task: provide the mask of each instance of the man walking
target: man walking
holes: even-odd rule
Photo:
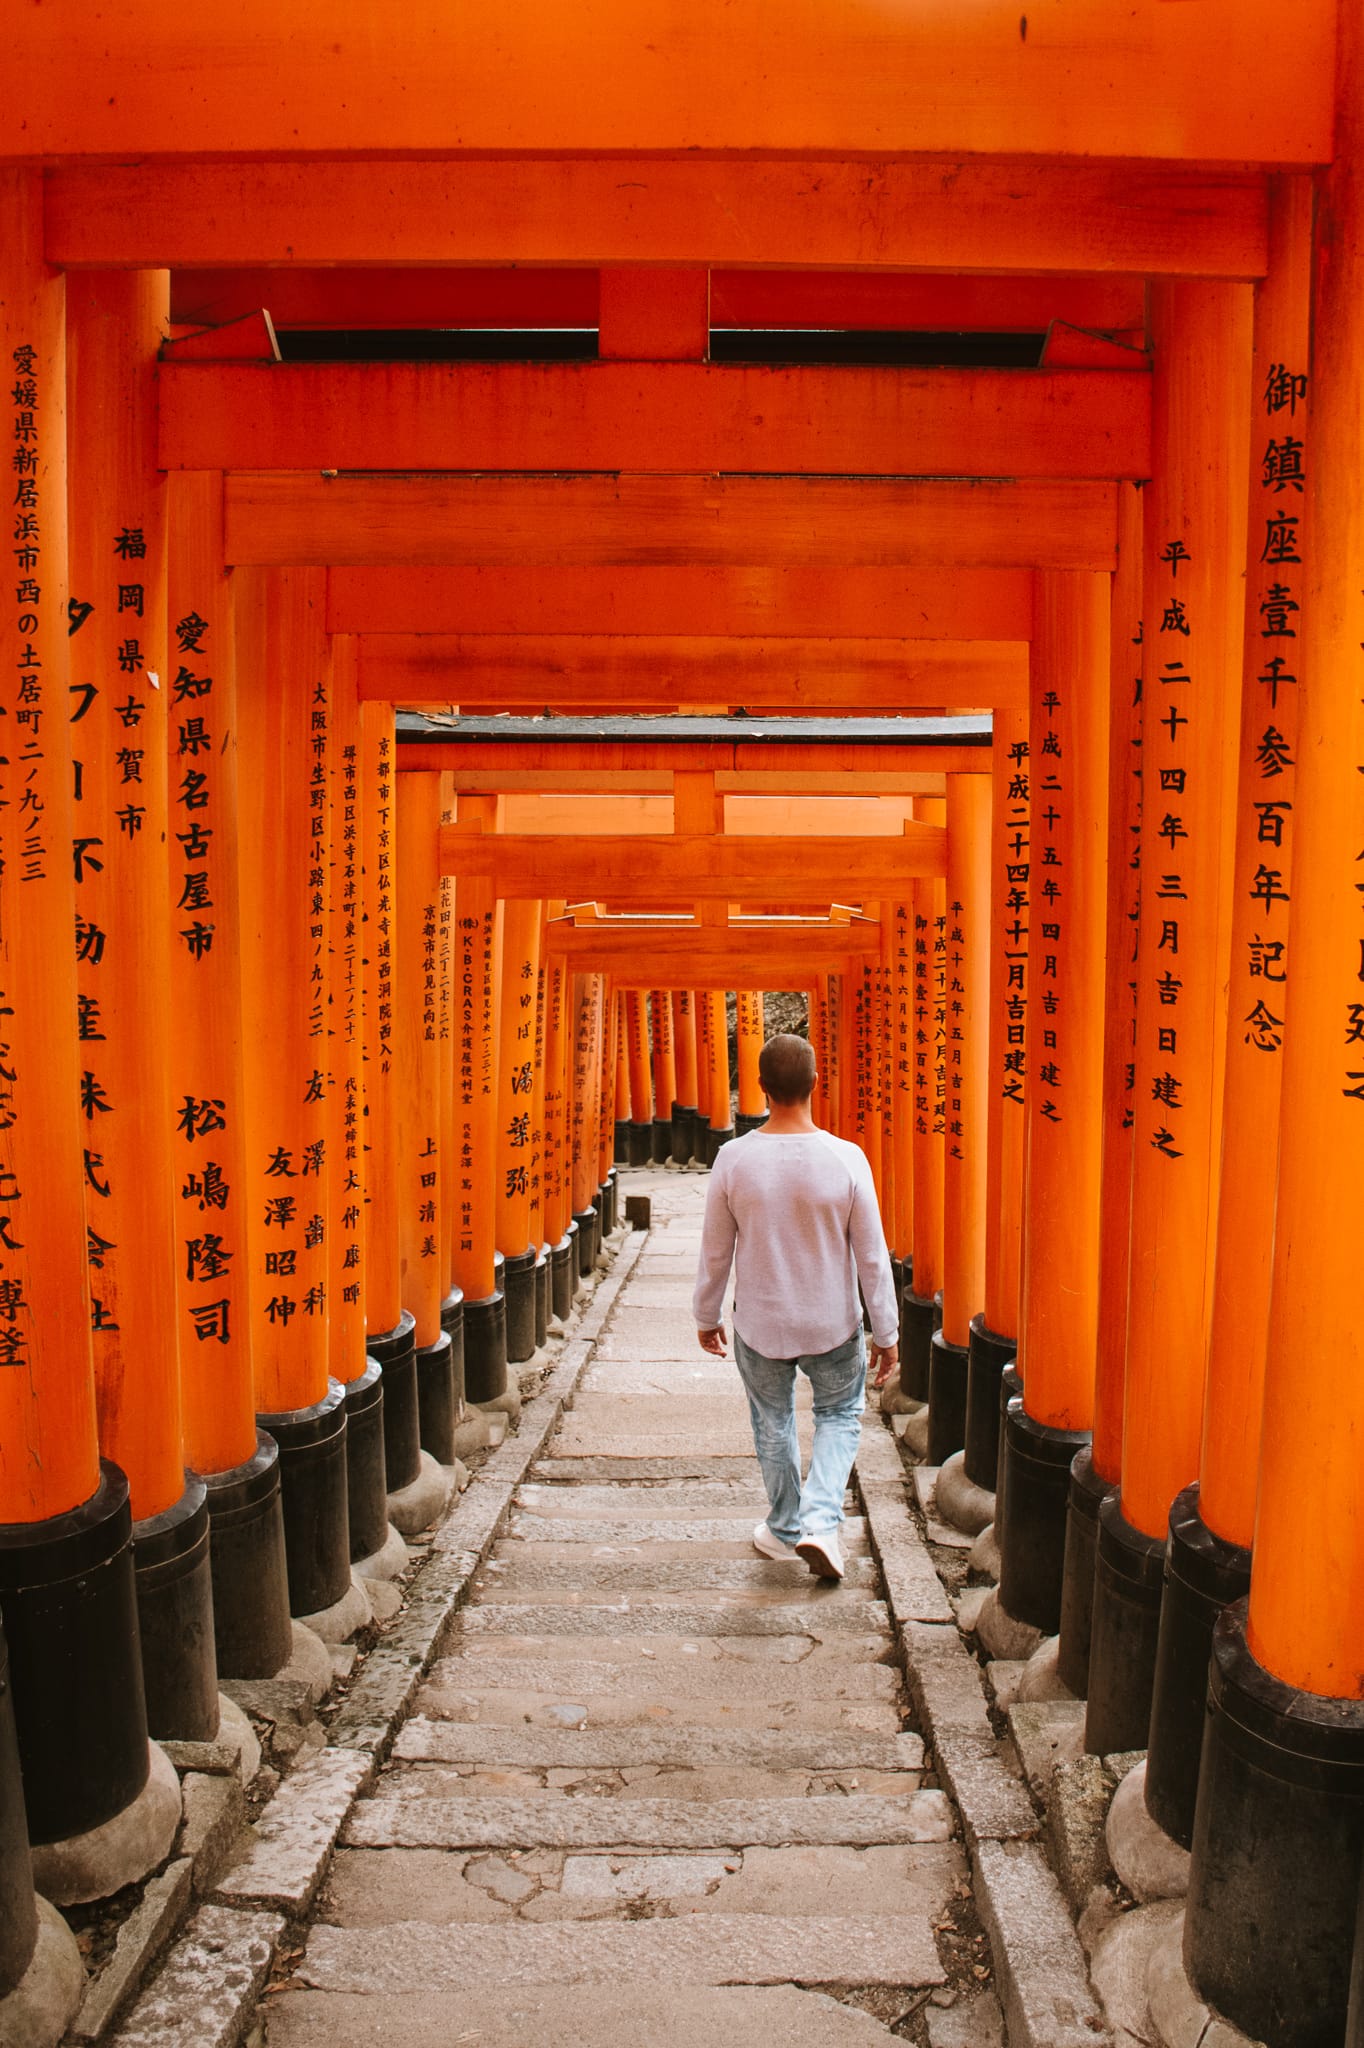
[[[898,1362],[898,1305],[870,1167],[860,1147],[817,1128],[810,1110],[817,1075],[813,1052],[805,1039],[784,1033],[767,1040],[759,1058],[759,1078],[771,1111],[767,1124],[722,1148],[711,1172],[693,1307],[702,1349],[718,1358],[727,1355],[722,1303],[734,1267],[734,1356],[748,1396],[756,1451],[769,1502],[769,1517],[754,1530],[754,1548],[770,1559],[803,1558],[816,1576],[837,1581],[844,1575],[839,1538],[846,1484],[858,1446],[867,1366],[857,1282],[865,1295],[872,1331],[873,1385],[882,1385]],[[816,1427],[810,1466],[802,1486],[794,1403],[796,1370],[811,1380]]]

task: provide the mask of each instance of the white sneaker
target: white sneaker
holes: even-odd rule
[[[797,1555],[796,1550],[775,1536],[765,1521],[757,1524],[753,1532],[753,1546],[763,1557],[776,1561],[794,1561]]]
[[[836,1534],[831,1531],[819,1535],[802,1538],[795,1547],[796,1554],[805,1560],[812,1574],[823,1579],[838,1581],[844,1577],[844,1565]]]

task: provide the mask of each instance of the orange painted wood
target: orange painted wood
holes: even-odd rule
[[[851,960],[837,966],[824,977],[826,1041],[826,1060],[822,1090],[827,1126],[835,1135],[848,1136],[843,1115],[843,1067],[845,1063],[847,1018],[846,989],[855,963]]]
[[[665,155],[632,162],[626,176],[615,157],[360,160],[354,129],[329,159],[298,161],[157,164],[139,138],[134,163],[58,167],[49,174],[46,211],[48,260],[69,267],[366,265],[645,264],[773,269],[1252,277],[1264,273],[1267,249],[1263,182],[1241,168],[963,160],[964,135],[954,123],[950,165],[921,158],[868,161],[865,129],[849,155],[728,162]],[[1240,161],[1272,161],[1263,127]],[[1100,157],[1123,153],[1116,130],[1096,145]],[[1240,49],[1252,46],[1243,14],[1232,32]],[[1317,161],[1329,155],[1329,122],[1318,137]],[[1329,57],[1315,73],[1329,90]],[[1311,150],[1294,150],[1289,162],[1312,161]],[[924,151],[921,129],[901,129]],[[745,117],[745,150],[757,141]]]
[[[803,710],[901,711],[923,704],[954,708],[1023,703],[1028,685],[1026,640],[672,638],[661,636],[505,636],[367,635],[361,645],[362,696],[406,704],[455,700],[466,706],[587,707],[661,712],[712,702],[787,713]]]
[[[703,985],[691,992],[696,1008],[696,1027],[697,1073],[696,1102],[697,1116],[704,1125],[709,1125],[714,1065],[711,1048],[712,1015],[707,994],[712,984],[703,978]]]
[[[341,470],[808,472],[824,475],[1079,478],[1142,477],[1149,473],[1149,383],[1144,356],[1132,352],[1133,370],[864,368],[662,362],[598,363],[183,363],[166,359],[161,369],[160,450],[162,466],[248,471]]]
[[[1042,352],[1040,366],[1047,369],[1104,370],[1122,371],[1150,367],[1144,347],[1144,313],[1134,325],[1135,332],[1116,337],[1105,333],[1094,333],[1065,320],[1055,320],[1049,326]]]
[[[631,636],[697,638],[841,639],[853,633],[872,638],[952,640],[965,634],[974,639],[1027,640],[1032,632],[1032,577],[1023,569],[869,567],[853,562],[829,570],[800,565],[738,567],[648,566],[623,575],[618,568],[448,568],[397,563],[383,568],[334,568],[329,575],[329,627],[333,632],[523,636]]]
[[[1140,915],[1142,766],[1145,642],[1142,619],[1143,493],[1126,485],[1119,492],[1119,563],[1112,582],[1110,621],[1110,728],[1106,931],[1098,1309],[1092,1455],[1095,1471],[1112,1486],[1121,1478],[1130,1252],[1130,1228],[1136,1101],[1135,1066]]]
[[[991,781],[985,776],[949,777],[947,792],[946,958],[944,1079],[945,1083],[943,1335],[953,1345],[967,1346],[971,1318],[983,1308],[986,1236],[987,1018],[989,943]]]
[[[695,993],[686,989],[672,990],[673,1036],[678,1103],[685,1107],[695,1107],[698,1100],[697,1003]]]
[[[673,774],[665,769],[614,769],[605,773],[582,769],[503,769],[476,767],[451,771],[450,780],[458,790],[470,793],[508,792],[508,803],[525,796],[536,802],[543,796],[604,796],[607,801],[624,793],[656,800],[672,790]],[[716,770],[716,787],[726,795],[773,797],[800,796],[840,798],[848,785],[847,772],[741,770]],[[945,775],[927,770],[888,770],[874,766],[859,778],[859,787],[869,792],[900,799],[944,794]],[[955,767],[967,768],[967,749],[950,749]],[[433,748],[417,750],[428,764],[435,752]],[[650,813],[662,821],[664,812]]]
[[[711,319],[714,327],[933,331],[1045,331],[1056,320],[1066,320],[1082,328],[1110,331],[1138,328],[1144,321],[1144,280],[1135,277],[938,274],[720,269],[711,271]],[[225,285],[233,273],[218,273]]]
[[[600,1068],[595,1170],[598,1187],[604,1186],[614,1160],[614,1127],[617,1110],[617,1080],[619,1044],[619,1007],[617,994],[603,977],[601,1064]]]
[[[703,928],[686,922],[631,929],[631,919],[590,924],[556,926],[552,947],[576,964],[592,961],[633,987],[643,985],[631,970],[652,961],[670,968],[669,984],[679,984],[691,961],[702,974],[717,970],[732,977],[725,985],[754,988],[789,985],[771,977],[799,970],[807,962],[806,974],[833,971],[846,957],[874,950],[878,944],[874,925],[797,924],[787,928],[749,924]]]
[[[362,711],[356,692],[354,639],[345,636],[332,642],[333,721],[329,790],[331,851],[326,897],[329,956],[329,1053],[327,1095],[330,1117],[328,1153],[330,1207],[328,1219],[330,1372],[333,1378],[349,1386],[367,1370],[365,1315],[365,1150],[363,967],[364,926],[361,873]]]
[[[599,280],[599,357],[604,360],[655,361],[702,361],[707,354],[709,342],[709,274],[704,267],[688,269],[634,266],[612,266],[601,269]]]
[[[567,1155],[566,1094],[569,1036],[567,1012],[571,989],[571,976],[561,953],[554,949],[546,953],[544,1140],[544,1235],[551,1248],[563,1242],[571,1217],[571,1193]],[[555,943],[557,927],[551,926],[546,935],[547,948]]]
[[[177,1242],[185,1245],[213,1233],[231,1255],[211,1276],[189,1267],[183,1251],[176,1266],[185,1464],[202,1474],[230,1470],[255,1456],[256,1435],[247,1241],[248,1213],[237,847],[239,742],[231,580],[222,566],[221,477],[184,472],[169,481],[168,617],[177,660],[162,676],[171,700],[170,763],[179,787],[186,769],[213,762],[202,790],[209,800],[174,846],[172,907],[206,889],[211,902],[198,915],[179,910],[172,923],[168,988],[171,1019],[169,1093],[173,1104],[216,1103],[224,1127],[196,1136],[177,1120],[174,1184]],[[198,719],[210,745],[201,753],[189,719]]]
[[[458,1215],[453,1250],[454,1282],[468,1300],[487,1300],[494,1292],[495,1215],[494,1196],[498,1094],[497,1008],[502,948],[503,912],[488,884],[456,874],[454,958],[454,1055],[456,1063],[455,1120],[458,1155]],[[454,836],[472,841],[498,831],[498,798],[459,796]]]
[[[502,955],[498,997],[498,1075],[497,1142],[494,1196],[496,1246],[508,1257],[523,1254],[531,1244],[530,1221],[532,1194],[533,1113],[538,965],[543,903],[533,899],[508,902],[503,909]]]
[[[1098,1295],[1107,888],[1106,884],[1111,590],[1108,578],[1047,575],[1039,578],[1030,717],[1031,819],[1030,937],[1026,1149],[1027,1230],[1024,1236],[1019,1354],[1027,1414],[1047,1427],[1069,1431],[1089,1430],[1093,1414]]]
[[[988,1330],[1012,1339],[1018,1334],[1021,1279],[1030,917],[1032,775],[1027,710],[996,713],[994,786],[991,831],[991,946],[988,989],[987,1224],[983,1313]]]
[[[227,549],[230,562],[265,565],[635,566],[828,567],[851,565],[1001,569],[1032,567],[1112,569],[1114,556],[1114,486],[1108,482],[1039,478],[1016,481],[890,480],[675,475],[369,477],[242,471],[227,481]]]
[[[226,323],[176,337],[161,344],[162,364],[184,364],[265,362],[279,363],[281,355],[273,323],[268,311],[254,310]]]
[[[765,1036],[763,999],[761,992],[739,992],[737,996],[736,1033],[738,1111],[745,1116],[760,1116],[765,1112],[766,1104],[758,1073],[758,1062]]]
[[[72,709],[68,602],[65,284],[42,263],[40,178],[33,172],[2,170],[0,174],[0,333],[11,418],[6,439],[25,461],[10,470],[15,519],[35,520],[38,530],[15,536],[14,577],[0,615],[0,703],[6,715],[6,742],[0,768],[0,983],[3,995],[0,1109],[0,1522],[30,1524],[70,1511],[99,1486],[84,1185],[100,1145],[81,1109],[72,859]]]
[[[631,989],[625,994],[626,1014],[626,1040],[630,1082],[630,1117],[635,1123],[650,1122],[653,1114],[652,1081],[646,998],[639,989]],[[693,1036],[691,1076],[694,1102],[695,1096],[695,1045]]]
[[[402,1304],[415,1318],[415,1342],[419,1348],[435,1343],[440,1333],[440,1305],[446,1291],[445,1248],[441,1215],[441,1117],[438,965],[440,878],[434,854],[442,809],[438,775],[401,776],[397,787],[395,926],[395,1105],[398,1129],[398,1209]]]
[[[944,1064],[945,1044],[946,899],[943,879],[916,878],[910,889],[913,920],[913,1022],[914,1096],[912,1154],[913,1194],[913,1268],[915,1293],[930,1299],[943,1283],[945,1092]],[[916,820],[946,829],[946,799],[922,799],[915,802]]]
[[[257,1410],[269,1414],[312,1406],[325,1396],[329,1380],[327,1224],[329,1143],[326,930],[323,912],[330,845],[328,795],[331,689],[321,576],[307,571],[234,576],[240,743],[239,807],[244,1055],[247,1111],[249,1259]]]
[[[1163,1538],[1174,1496],[1197,1475],[1213,1269],[1225,1047],[1236,751],[1243,632],[1246,478],[1251,386],[1250,291],[1233,285],[1153,287],[1153,332],[1157,349],[1157,470],[1145,506],[1142,934],[1138,973],[1134,1154],[1122,1480],[1123,1513],[1137,1528]]]
[[[907,888],[882,907],[888,927],[882,952],[887,964],[888,1067],[887,1087],[890,1140],[894,1156],[895,1209],[893,1251],[907,1261],[912,1255],[913,1207],[913,941],[911,891]]]
[[[707,1015],[706,1046],[709,1058],[709,1073],[706,1093],[711,1129],[732,1130],[734,1126],[734,1109],[732,1092],[726,991],[718,989],[710,989],[700,993]]]
[[[1356,10],[1344,9],[1337,137],[1340,156],[1317,188],[1311,310],[1311,473],[1301,507],[1306,532],[1297,672],[1300,676],[1292,890],[1291,1022],[1283,1053],[1278,1200],[1248,1637],[1253,1654],[1288,1685],[1356,1701],[1362,1689],[1357,1626],[1364,1574],[1358,1448],[1364,1371],[1359,1319],[1359,1217],[1364,1211],[1364,1100],[1360,1046],[1364,921],[1358,888],[1364,833],[1364,709],[1360,470],[1364,457],[1364,395],[1360,319],[1364,296],[1364,33]],[[1302,1507],[1311,1500],[1315,1534],[1309,1549],[1302,1540]],[[1279,439],[1288,421],[1287,408],[1273,417]]]
[[[173,806],[168,795],[168,723],[166,495],[155,457],[156,357],[169,294],[165,273],[102,273],[71,283],[67,291],[71,588],[92,610],[72,643],[74,711],[90,700],[72,735],[79,766],[73,832],[81,849],[75,913],[99,938],[77,943],[82,1105],[88,1144],[102,1155],[98,1177],[87,1184],[86,1223],[90,1235],[92,1332],[101,1452],[127,1472],[135,1521],[163,1513],[184,1489],[180,1404],[176,1262],[209,1280],[231,1261],[234,1251],[210,1221],[179,1234],[175,1176],[209,1146],[187,1146],[176,1125],[190,1112],[171,1096],[169,983],[172,937],[165,909],[182,895],[180,848],[167,834],[195,826],[181,777],[212,780],[209,730],[196,702],[178,703],[171,732],[193,731],[192,759],[176,758]],[[211,1370],[211,1353],[196,1344],[195,1369]],[[210,1107],[201,1116],[212,1131],[220,1113]]]
[[[596,973],[574,975],[573,1085],[570,1126],[572,1152],[571,1179],[574,1214],[580,1216],[591,1206],[597,1191],[597,1157],[603,1035],[604,977]]]
[[[1300,602],[1310,556],[1313,514],[1306,487],[1313,463],[1305,399],[1280,407],[1282,393],[1308,377],[1312,199],[1309,180],[1276,179],[1271,201],[1271,267],[1256,289],[1244,658],[1233,865],[1231,943],[1217,1248],[1200,1469],[1200,1513],[1223,1539],[1249,1549],[1254,1537],[1264,1376],[1274,1247],[1278,1155],[1265,1136],[1279,1127],[1289,963],[1289,903],[1264,900],[1263,870],[1278,869],[1284,897],[1292,894],[1300,684],[1277,679],[1302,673],[1296,659],[1273,665],[1272,655],[1289,651],[1261,638],[1266,611],[1287,589]],[[1271,559],[1278,551],[1297,558],[1287,563]]]
[[[395,754],[393,712],[390,706],[362,706],[362,879],[366,930],[363,957],[364,1090],[366,1121],[365,1309],[367,1330],[377,1334],[394,1330],[402,1314],[399,1218],[396,1083],[394,1077],[395,982],[394,942]]]
[[[661,1120],[670,1117],[672,1104],[677,1100],[677,1080],[671,1006],[667,991],[655,988],[650,992],[649,1019],[654,1109],[654,1117]],[[700,1058],[700,1046],[698,1038],[698,1065]]]
[[[548,971],[544,945],[548,906],[542,904],[536,932],[537,960],[535,992],[535,1026],[533,1042],[533,1080],[531,1104],[531,1140],[529,1169],[531,1190],[529,1216],[530,1242],[537,1250],[545,1245],[546,1161],[545,1107],[546,1085],[546,1008]]]
[[[552,886],[570,898],[605,895],[620,902],[633,899],[726,900],[754,894],[771,901],[807,901],[817,894],[813,877],[823,875],[825,889],[845,900],[889,894],[916,874],[942,874],[947,851],[942,834],[914,823],[896,840],[869,838],[784,839],[731,836],[691,840],[679,835],[612,837],[501,835],[466,843],[450,832],[442,833],[440,856],[444,870],[461,879],[486,882],[507,898],[545,895]]]

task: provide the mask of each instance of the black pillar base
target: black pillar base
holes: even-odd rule
[[[164,1513],[133,1524],[133,1556],[148,1735],[157,1740],[214,1741],[219,1727],[218,1673],[214,1638],[208,1502],[204,1481],[192,1473],[180,1498]]]
[[[595,1217],[593,1228],[594,1246],[594,1263],[602,1254],[606,1235],[609,1228],[608,1211],[610,1196],[608,1187],[603,1183],[599,1187],[592,1205]]]
[[[600,1224],[603,1240],[611,1233],[615,1226],[615,1183],[612,1173],[608,1174],[598,1190],[598,1204],[600,1215]]]
[[[994,1493],[997,1482],[1001,1416],[1000,1397],[1000,1376],[1017,1355],[1017,1340],[989,1330],[981,1313],[970,1322],[964,1428],[964,1474],[973,1484]]]
[[[571,1223],[568,1232],[550,1251],[552,1314],[563,1324],[567,1324],[572,1313],[577,1274],[576,1226]]]
[[[8,1639],[16,1730],[30,1843],[43,1845],[85,1832],[120,1814],[142,1791],[148,1776],[147,1728],[139,1646],[128,1480],[117,1465],[101,1460],[99,1485],[91,1497],[66,1513],[32,1524],[0,1524],[0,1619]]]
[[[628,1164],[633,1167],[643,1167],[651,1163],[652,1153],[652,1125],[648,1122],[632,1122],[628,1126]]]
[[[932,1301],[907,1289],[902,1296],[902,1338],[900,1368],[901,1391],[908,1398],[923,1402],[929,1399],[931,1346],[934,1329],[934,1305]]]
[[[461,1289],[453,1288],[442,1300],[440,1313],[441,1327],[450,1340],[450,1369],[452,1412],[456,1424],[463,1411],[466,1397],[465,1378],[464,1299]]]
[[[210,1529],[209,1553],[217,1669],[220,1678],[249,1679],[274,1677],[291,1658],[292,1641],[278,1447],[272,1437],[258,1429],[255,1457],[232,1469],[204,1475]]]
[[[630,1164],[629,1149],[629,1122],[625,1119],[616,1119],[614,1123],[613,1144],[613,1157],[617,1163]]]
[[[1100,1505],[1085,1733],[1085,1751],[1101,1755],[1147,1747],[1163,1577],[1164,1537],[1151,1537],[1129,1523],[1123,1514],[1119,1495],[1115,1490]]]
[[[620,1189],[616,1171],[614,1166],[608,1175],[605,1185],[608,1193],[609,1204],[607,1214],[607,1227],[613,1234],[620,1224]]]
[[[350,1553],[352,1561],[376,1555],[388,1537],[387,1496],[388,1491],[383,1422],[385,1390],[381,1366],[370,1356],[364,1374],[345,1386],[347,1480]]]
[[[512,1363],[523,1362],[531,1357],[535,1349],[535,1301],[534,1296],[536,1251],[532,1245],[524,1250],[505,1256],[504,1285],[507,1359]]]
[[[1309,1695],[1280,1681],[1256,1661],[1244,1642],[1245,1602],[1221,1612],[1214,1629],[1185,1931],[1184,1962],[1199,1996],[1268,2048],[1338,2048],[1346,2025],[1351,1952],[1364,1851],[1364,1701]]]
[[[1072,1462],[1068,1497],[1057,1671],[1061,1680],[1076,1698],[1085,1699],[1088,1690],[1095,1577],[1097,1566],[1098,1519],[1101,1504],[1112,1488],[1094,1469],[1090,1445],[1079,1450]]]
[[[454,1456],[453,1434],[459,1415],[453,1380],[451,1338],[443,1326],[431,1345],[417,1347],[414,1354],[417,1388],[421,1448],[442,1465],[451,1464]]]
[[[538,1250],[535,1271],[535,1333],[537,1349],[543,1348],[548,1340],[548,1324],[552,1310],[552,1273],[549,1245],[542,1245]]]
[[[707,1128],[705,1144],[705,1163],[709,1166],[713,1166],[721,1148],[736,1135],[732,1126],[716,1127],[712,1122]]]
[[[577,1232],[576,1242],[579,1279],[587,1279],[594,1271],[596,1211],[590,1206],[583,1211],[574,1213],[572,1220]]]
[[[258,1422],[278,1443],[280,1479],[290,1610],[293,1615],[307,1615],[334,1606],[350,1586],[350,1555],[345,1433],[346,1415],[344,1387],[332,1380],[323,1401],[298,1410],[258,1416]]]
[[[1088,1443],[1088,1432],[1056,1429],[1029,1416],[1022,1402],[1010,1401],[1005,1420],[1002,1454],[1007,1467],[1008,1529],[1001,1550],[1000,1602],[1009,1615],[1052,1636],[1059,1630],[1070,1470],[1076,1454]]]
[[[696,1116],[695,1106],[673,1103],[671,1114],[671,1161],[678,1166],[686,1166],[692,1158]]]
[[[754,1114],[740,1112],[736,1112],[735,1134],[741,1137],[761,1128],[768,1120],[768,1113]]]
[[[0,1630],[0,2000],[14,1989],[26,1972],[36,1947],[38,1924],[16,1734],[6,1640]]]
[[[1013,1404],[1017,1401],[1021,1406],[1023,1395],[1023,1382],[1016,1361],[1005,1367],[1000,1377],[999,1390],[1000,1411],[999,1428],[999,1443],[1003,1446],[1007,1416]],[[1001,1454],[997,1460],[994,1527],[996,1541],[1001,1553],[1007,1537],[1007,1516],[1008,1460]]]
[[[471,1403],[487,1402],[498,1398],[507,1391],[507,1351],[504,1295],[497,1291],[490,1297],[464,1303],[465,1361],[466,1395]]]
[[[1251,1551],[1227,1542],[1208,1528],[1199,1511],[1199,1488],[1196,1482],[1178,1495],[1170,1514],[1150,1725],[1145,1797],[1148,1811],[1167,1834],[1188,1849],[1192,1844],[1213,1632],[1219,1613],[1249,1593]]]
[[[367,1333],[366,1346],[368,1355],[380,1365],[383,1375],[384,1397],[382,1411],[387,1489],[397,1492],[417,1478],[419,1468],[420,1442],[414,1352],[415,1319],[404,1309],[397,1324],[388,1331]]]
[[[652,1123],[651,1148],[651,1164],[664,1165],[671,1158],[673,1126],[671,1118],[655,1118]]]
[[[934,1332],[930,1346],[929,1385],[929,1419],[927,1463],[940,1467],[951,1455],[964,1448],[968,1363],[968,1348],[951,1343],[939,1329]]]

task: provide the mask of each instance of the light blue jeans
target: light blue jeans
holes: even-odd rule
[[[863,1331],[859,1328],[847,1341],[825,1353],[775,1360],[755,1351],[734,1331],[734,1355],[748,1398],[756,1452],[769,1502],[767,1524],[773,1535],[793,1546],[800,1538],[836,1533],[843,1519],[844,1493],[859,1443],[865,1386],[866,1355]],[[813,1388],[815,1428],[810,1467],[802,1485],[794,1396],[796,1370],[804,1371]]]

